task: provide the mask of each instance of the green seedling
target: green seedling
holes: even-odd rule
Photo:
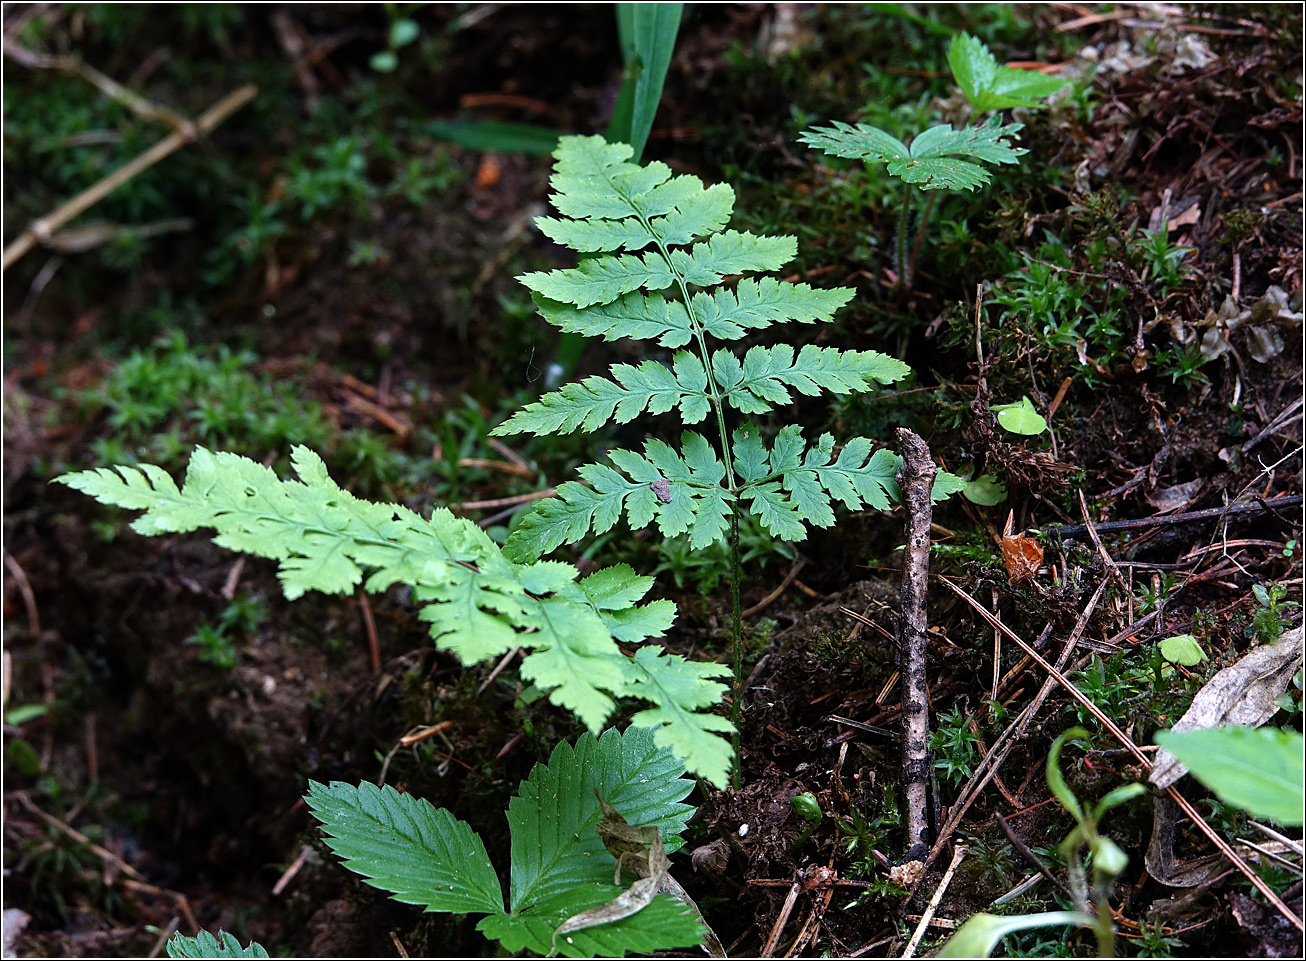
[[[810,838],[823,819],[821,808],[818,799],[810,792],[805,792],[790,798],[790,805],[792,810],[805,820],[806,824],[802,831],[788,849],[788,855],[792,858]]]
[[[1287,588],[1279,584],[1254,584],[1252,590],[1256,606],[1251,625],[1247,632],[1249,637],[1254,637],[1262,644],[1274,643],[1281,637],[1291,622],[1290,617],[1292,611],[1300,607],[1298,602],[1285,600],[1287,593]]]
[[[390,2],[384,4],[390,22],[387,34],[387,49],[374,53],[369,62],[372,69],[380,73],[394,72],[398,65],[398,50],[416,41],[420,34],[420,27],[409,15],[429,4],[421,3],[414,3],[402,5]]]
[[[653,848],[664,856],[684,845],[680,835],[694,809],[680,802],[694,787],[673,754],[656,746],[651,732],[634,728],[623,735],[611,729],[598,739],[584,734],[575,747],[560,743],[546,765],[537,764],[508,806],[511,851],[508,900],[482,840],[467,823],[417,797],[373,784],[313,783],[305,801],[323,826],[326,842],[349,869],[397,901],[421,906],[428,912],[479,915],[478,930],[510,955],[527,950],[543,955],[556,951],[568,957],[620,957],[630,950],[643,954],[699,945],[707,932],[695,908],[669,894],[657,893],[633,913],[611,912],[611,920],[582,923],[576,920],[587,912],[598,912],[627,892],[614,883],[614,866],[620,879],[620,866],[609,849],[618,842],[602,833],[604,802],[618,813],[629,837],[658,836]],[[177,954],[170,943],[172,957],[267,957],[266,953],[217,955]],[[223,939],[228,950],[240,950],[229,934]],[[174,937],[179,949],[196,940]],[[247,951],[263,951],[252,943]]]
[[[1085,809],[1066,783],[1059,767],[1060,751],[1067,740],[1088,737],[1088,732],[1082,728],[1072,728],[1057,737],[1050,749],[1047,764],[1047,782],[1050,790],[1077,824],[1060,846],[1060,853],[1067,868],[1075,910],[1005,917],[982,913],[971,916],[945,944],[937,956],[950,958],[989,957],[1005,935],[1034,928],[1070,924],[1093,928],[1100,957],[1114,957],[1115,931],[1111,916],[1109,900],[1115,881],[1128,865],[1128,858],[1113,841],[1097,830],[1102,816],[1112,808],[1146,794],[1146,788],[1140,784],[1130,784],[1112,790],[1091,809]],[[1086,851],[1091,861],[1091,869],[1086,869],[1080,853]],[[1089,882],[1091,872],[1091,900]]]
[[[955,129],[948,123],[923,130],[909,145],[874,125],[834,122],[828,127],[813,127],[800,135],[800,140],[833,156],[885,164],[889,173],[906,184],[906,192],[901,201],[895,247],[896,268],[902,288],[910,290],[924,230],[934,205],[934,190],[973,190],[989,182],[990,174],[985,165],[1016,164],[1026,149],[1014,146],[1011,140],[1024,126],[1020,123],[1003,124],[996,114],[981,124]],[[1015,106],[1040,106],[1039,101],[1065,87],[1067,82],[1037,74],[999,66],[983,43],[965,33],[954,37],[947,56],[954,78],[978,114]],[[931,191],[915,243],[908,252],[910,221],[917,190]]]
[[[1200,645],[1192,634],[1184,634],[1166,638],[1159,643],[1159,649],[1163,658],[1171,663],[1188,667],[1192,667],[1206,660],[1206,656]]]
[[[750,512],[768,533],[781,540],[802,541],[809,525],[832,526],[835,500],[848,509],[886,509],[896,494],[897,457],[864,438],[852,438],[837,454],[831,433],[809,446],[797,425],[784,426],[769,446],[755,425],[728,426],[731,416],[765,414],[801,395],[858,393],[900,379],[910,371],[906,364],[875,351],[843,351],[823,347],[757,346],[743,354],[709,347],[709,339],[733,341],[778,323],[827,321],[852,297],[849,289],[826,290],[746,275],[778,269],[796,255],[796,239],[725,230],[733,209],[735,192],[725,183],[706,187],[693,175],[673,176],[666,164],[633,165],[630,145],[608,143],[601,137],[564,137],[559,146],[551,203],[563,217],[538,217],[537,224],[553,241],[588,255],[577,267],[522,275],[545,319],[567,333],[654,341],[673,352],[670,367],[654,360],[612,366],[610,378],[593,376],[546,395],[510,417],[494,434],[565,434],[677,409],[684,424],[713,423],[715,439],[686,429],[679,448],[653,437],[642,451],[609,450],[607,463],[580,467],[581,482],[567,481],[525,517],[504,545],[509,560],[529,564],[565,543],[612,529],[624,513],[632,530],[656,523],[665,538],[686,534],[694,550],[724,541],[730,546],[736,695],[733,699],[736,763],[741,703],[740,516]],[[933,491],[937,500],[960,488],[960,479],[941,473]],[[730,275],[745,275],[731,287],[722,283]]]

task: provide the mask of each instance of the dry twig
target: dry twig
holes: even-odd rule
[[[897,431],[899,448],[903,458],[903,500],[906,507],[906,548],[904,557],[899,630],[899,653],[902,678],[903,732],[902,779],[907,840],[904,862],[919,860],[928,852],[928,784],[932,772],[929,756],[929,701],[926,672],[927,628],[926,597],[928,578],[932,487],[937,469],[923,440],[909,430],[901,428]]]

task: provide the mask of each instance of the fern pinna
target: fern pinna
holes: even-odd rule
[[[715,419],[716,445],[695,430],[684,431],[679,448],[652,438],[641,451],[610,450],[608,463],[581,467],[581,482],[567,482],[519,523],[504,550],[517,563],[532,562],[560,545],[612,528],[624,512],[633,529],[656,523],[665,537],[688,533],[692,547],[702,547],[731,534],[737,685],[739,648],[737,523],[739,512],[750,511],[775,537],[803,540],[807,525],[832,526],[835,500],[850,509],[889,507],[898,458],[858,437],[838,451],[829,433],[809,447],[797,426],[784,427],[769,446],[752,425],[728,429],[729,412],[760,415],[792,401],[794,392],[850,394],[893,382],[910,372],[906,364],[875,351],[845,351],[814,346],[755,346],[738,356],[730,348],[709,349],[709,339],[730,342],[777,323],[828,321],[854,294],[847,288],[824,290],[765,277],[725,278],[779,269],[797,254],[796,239],[727,230],[735,195],[727,184],[705,187],[695,176],[674,176],[664,163],[630,164],[631,148],[596,137],[571,136],[559,141],[551,201],[563,218],[541,217],[536,222],[548,237],[589,257],[573,268],[523,274],[543,317],[566,332],[650,340],[673,351],[669,366],[655,360],[612,366],[611,377],[594,376],[565,386],[521,410],[495,430],[496,434],[571,432],[676,409],[686,425]],[[734,697],[737,739],[739,699]]]

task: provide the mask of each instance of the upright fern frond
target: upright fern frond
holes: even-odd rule
[[[1003,124],[997,115],[984,124],[955,130],[948,123],[928,128],[913,139],[910,147],[884,131],[866,124],[850,125],[836,120],[828,127],[816,127],[802,133],[799,139],[833,156],[886,163],[889,173],[924,190],[955,189],[972,190],[989,182],[989,172],[977,162],[1014,165],[1027,150],[1010,144],[1007,139],[1024,128],[1020,123]]]
[[[654,582],[624,565],[606,568],[578,581],[575,567],[557,562],[511,563],[477,525],[440,508],[428,520],[400,506],[371,503],[355,497],[332,482],[319,456],[298,446],[291,459],[300,480],[281,481],[272,470],[238,455],[195,450],[182,488],[162,469],[153,466],[92,469],[56,479],[105,503],[145,512],[131,526],[144,535],[214,528],[218,545],[276,560],[285,595],[292,600],[309,590],[345,594],[360,585],[378,592],[398,582],[410,586],[436,644],[470,664],[522,647],[527,653],[519,670],[596,732],[614,710],[616,697],[637,696],[656,705],[641,724],[658,729],[657,739],[688,761],[690,769],[716,784],[724,783],[730,748],[717,734],[725,721],[700,711],[719,700],[724,685],[711,679],[728,671],[720,665],[692,665],[702,683],[699,692],[686,691],[682,679],[687,667],[676,659],[661,661],[623,654],[616,642],[635,644],[663,634],[675,619],[670,600],[638,605]]]
[[[727,438],[726,411],[760,415],[793,401],[793,394],[857,393],[907,376],[908,365],[875,351],[841,351],[831,348],[753,347],[740,358],[728,349],[709,350],[708,337],[727,342],[776,323],[828,321],[852,297],[851,289],[822,290],[763,277],[724,278],[780,268],[797,253],[793,237],[764,237],[725,229],[733,209],[734,193],[727,185],[704,186],[694,176],[673,176],[666,164],[629,164],[629,148],[594,137],[567,137],[560,142],[551,200],[562,218],[541,217],[537,224],[551,239],[592,256],[575,267],[522,275],[545,319],[566,331],[605,337],[655,340],[664,348],[678,348],[667,365],[655,360],[613,366],[609,377],[594,376],[566,386],[523,408],[496,429],[497,434],[566,432],[628,422],[643,413],[678,412],[685,425],[716,419],[716,445],[697,432],[686,432],[679,451],[657,440],[647,442],[643,453],[614,449],[605,463],[580,468],[581,481],[561,484],[556,498],[543,501],[512,534],[505,552],[524,563],[589,533],[609,530],[624,513],[635,529],[656,522],[666,537],[689,532],[692,547],[702,547],[725,536],[731,511],[744,507],[774,520],[779,502],[766,485],[781,478],[740,476]],[[799,520],[833,523],[833,516],[812,504]],[[786,538],[801,539],[801,524],[779,522]],[[857,469],[864,472],[869,451],[859,449]],[[888,503],[878,495],[856,503]]]

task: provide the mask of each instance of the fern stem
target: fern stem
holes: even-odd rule
[[[742,661],[743,648],[740,581],[741,569],[739,550],[739,525],[738,502],[731,502],[730,554],[731,574],[733,652],[733,675],[732,718],[733,729],[732,738],[732,786],[735,791],[741,790],[742,747],[741,730],[743,692]]]
[[[910,225],[910,212],[916,198],[916,189],[912,184],[906,184],[900,208],[899,219],[895,241],[895,262],[900,286],[905,290],[910,290],[912,279],[910,274],[911,268],[908,256],[908,237]]]
[[[929,220],[937,197],[937,191],[929,191],[926,204],[920,218],[915,240],[908,261],[908,276],[914,277],[920,251]]]

